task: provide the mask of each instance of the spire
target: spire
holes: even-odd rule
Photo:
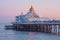
[[[21,15],[23,15],[23,12],[21,12]]]
[[[30,11],[34,11],[33,5],[32,7],[31,5]]]

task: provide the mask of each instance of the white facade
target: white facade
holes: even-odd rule
[[[52,25],[52,33],[59,34],[60,34],[60,29],[59,28],[60,26],[58,25]]]

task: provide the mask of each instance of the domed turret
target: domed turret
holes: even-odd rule
[[[31,5],[30,11],[34,11],[33,5],[32,7]]]

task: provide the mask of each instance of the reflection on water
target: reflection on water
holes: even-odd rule
[[[18,31],[10,30],[6,30],[5,31],[4,26],[0,26],[0,40],[60,40],[60,36],[55,35],[46,33],[34,32],[28,32]]]

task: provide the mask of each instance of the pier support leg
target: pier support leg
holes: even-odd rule
[[[46,32],[46,25],[44,25],[44,32]]]
[[[57,36],[59,33],[59,25],[55,25],[57,26]]]
[[[40,29],[39,27],[39,23],[38,25],[38,33]]]
[[[52,25],[52,31],[50,32],[54,33],[54,25]]]
[[[50,26],[48,24],[48,28],[47,32],[50,32]]]

